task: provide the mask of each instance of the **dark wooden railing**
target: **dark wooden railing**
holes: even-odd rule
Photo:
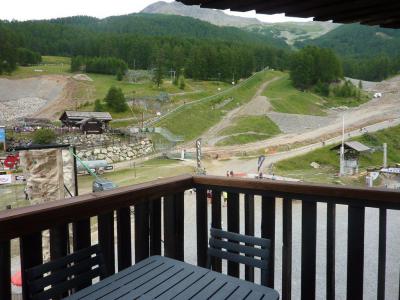
[[[192,206],[196,211],[197,265],[206,266],[209,227],[222,228],[222,209],[221,192],[228,192],[226,230],[237,232],[244,227],[244,233],[252,235],[259,230],[262,236],[272,241],[272,256],[277,246],[282,246],[282,278],[281,299],[292,299],[292,220],[293,201],[301,200],[301,292],[299,298],[308,300],[316,298],[317,214],[317,203],[327,203],[325,217],[327,221],[326,238],[326,299],[335,299],[335,236],[336,204],[348,205],[347,290],[347,299],[362,299],[363,294],[364,256],[365,207],[379,208],[379,237],[377,287],[378,300],[385,298],[386,243],[386,209],[400,210],[400,192],[376,189],[366,189],[260,180],[205,176],[183,175],[104,192],[91,194],[34,206],[0,212],[0,299],[11,299],[10,275],[11,263],[11,239],[19,239],[22,270],[43,263],[42,232],[50,228],[50,259],[65,256],[70,250],[69,242],[72,233],[72,247],[75,251],[91,245],[92,235],[98,232],[98,241],[104,254],[108,275],[125,268],[151,255],[163,255],[183,260],[185,245],[184,237],[185,191],[196,187],[196,204]],[[268,285],[274,287],[278,266],[275,258],[271,264],[271,274]],[[255,196],[261,196],[261,222],[255,221]],[[277,230],[277,200],[282,201],[282,228]],[[239,276],[239,265],[229,262],[226,271],[233,276]],[[245,279],[254,281],[254,269],[245,267]],[[221,260],[212,259],[214,270],[222,270]],[[275,245],[277,232],[281,233],[282,245]],[[91,224],[91,217],[97,217],[98,231]],[[212,199],[210,207],[207,198],[208,191],[212,191]],[[134,211],[134,231],[132,232],[131,220]],[[244,210],[244,221],[239,217]],[[82,288],[92,283],[82,283]]]

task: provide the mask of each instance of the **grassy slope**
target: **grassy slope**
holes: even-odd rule
[[[319,115],[324,115],[326,114],[323,109],[322,99],[318,96],[314,94],[307,92],[302,92],[294,88],[289,78],[288,73],[284,77],[270,84],[263,94],[268,97],[274,109],[279,112],[288,113],[298,114]]]
[[[183,91],[174,85],[166,78],[160,88],[156,87],[153,83],[149,81],[136,83],[133,84],[125,81],[117,81],[115,76],[111,75],[97,74],[87,74],[94,82],[80,82],[73,95],[73,99],[79,99],[80,104],[87,104],[82,106],[78,109],[84,111],[89,111],[93,110],[93,104],[95,99],[103,99],[111,86],[121,87],[126,97],[156,96],[163,92],[172,94],[170,103],[167,105],[171,107],[186,102],[186,103],[209,96],[231,87],[228,83],[213,81],[195,81],[190,79],[186,79],[186,86]],[[50,56],[42,56],[42,65],[27,67],[20,67],[10,76],[3,76],[12,79],[16,79],[46,75],[60,75],[71,76],[75,74],[70,73],[70,58],[66,57]],[[132,113],[130,110],[123,113],[111,113],[114,119],[132,117]],[[114,127],[121,127],[133,124],[134,121],[122,121],[116,123]],[[43,72],[38,72],[34,70],[40,70]]]
[[[344,98],[329,96],[331,97],[323,97],[308,91],[303,92],[294,88],[287,74],[282,78],[270,84],[263,94],[268,97],[274,109],[279,112],[296,114],[319,115],[319,116],[326,115],[325,108],[342,106],[344,105],[350,107],[358,106],[365,102],[370,98],[366,95],[362,95],[361,99],[351,98]]]
[[[190,140],[200,135],[208,129],[220,121],[227,112],[249,101],[262,83],[277,76],[281,75],[281,72],[271,71],[266,71],[268,72],[259,73],[239,88],[211,100],[192,105],[171,115],[167,118],[160,121],[157,125],[166,128],[175,134],[183,136],[186,140]],[[217,108],[216,106],[232,96],[232,101],[222,107]]]
[[[245,117],[241,117],[235,120],[235,125],[227,128],[221,132],[221,135],[225,135],[240,134],[238,135],[230,136],[220,141],[217,145],[228,145],[243,144],[269,138],[279,133],[280,133],[279,127],[267,117],[263,116],[247,116]]]
[[[336,152],[329,149],[333,146],[328,146],[303,155],[278,162],[275,166],[276,173],[299,178],[310,181],[323,182],[332,182],[332,175],[339,172],[339,158]],[[364,134],[363,136],[353,139],[372,147],[380,147],[385,141],[388,145],[388,164],[392,165],[396,163],[400,163],[400,126],[395,127],[383,130],[374,133]],[[362,171],[369,167],[376,167],[381,166],[383,156],[382,151],[375,151],[374,153],[364,154],[360,156],[360,171]],[[313,169],[310,165],[311,162],[316,162],[321,165],[321,169]]]

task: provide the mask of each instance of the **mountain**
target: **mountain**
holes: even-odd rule
[[[276,38],[285,40],[288,45],[293,45],[297,42],[300,42],[306,40],[314,39],[324,35],[334,29],[341,25],[329,22],[320,22],[314,21],[312,22],[293,22],[271,23],[264,23],[257,25],[251,25],[246,27],[245,29],[252,32],[259,33],[264,35],[268,35]]]
[[[349,24],[340,26],[325,34],[312,40],[305,40],[295,44],[296,46],[315,45],[321,47],[330,48],[343,57],[359,58],[360,57],[370,57],[384,54],[393,57],[399,55],[400,43],[400,30],[382,28],[375,26],[368,26],[356,24]]]
[[[285,41],[288,45],[292,45],[296,42],[315,38],[325,34],[340,25],[328,22],[293,22],[271,23],[265,23],[255,18],[247,18],[229,15],[222,11],[213,9],[201,8],[195,5],[191,6],[187,6],[179,2],[174,2],[168,3],[163,1],[159,1],[148,6],[141,13],[155,14],[174,15],[185,16],[201,20],[219,26],[231,26],[241,28],[247,31],[260,34],[265,36],[269,39],[279,39]]]
[[[95,30],[120,33],[129,33],[152,36],[169,36],[191,38],[214,39],[234,42],[257,43],[266,43],[272,46],[283,48],[288,48],[284,40],[272,35],[250,32],[236,27],[218,26],[211,24],[207,22],[190,17],[171,15],[155,14],[143,13],[133,14],[106,18],[99,21],[89,27]]]
[[[175,2],[169,3],[163,1],[159,1],[148,6],[141,11],[142,13],[174,15],[185,16],[205,21],[218,26],[222,26],[245,27],[251,25],[259,25],[263,23],[255,18],[246,18],[234,16],[231,16],[219,10],[203,8],[200,8],[200,6],[187,6],[179,2]]]

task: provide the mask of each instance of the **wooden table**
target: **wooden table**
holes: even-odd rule
[[[138,298],[145,299],[153,299],[159,297],[159,299],[169,299],[173,298],[180,299],[206,299],[210,297],[213,299],[253,299],[274,300],[279,299],[279,294],[273,289],[242,280],[216,272],[165,257],[159,256],[152,256],[132,266],[72,295],[68,299],[129,299],[129,300]]]

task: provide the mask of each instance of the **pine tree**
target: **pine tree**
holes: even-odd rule
[[[126,100],[122,91],[121,88],[117,88],[113,86],[109,89],[109,90],[104,100],[109,108],[113,111],[116,112],[123,112],[127,110],[128,106]]]
[[[159,49],[156,60],[156,67],[154,71],[153,78],[153,82],[159,87],[162,85],[163,81],[163,66],[164,58],[163,51],[160,49]]]

